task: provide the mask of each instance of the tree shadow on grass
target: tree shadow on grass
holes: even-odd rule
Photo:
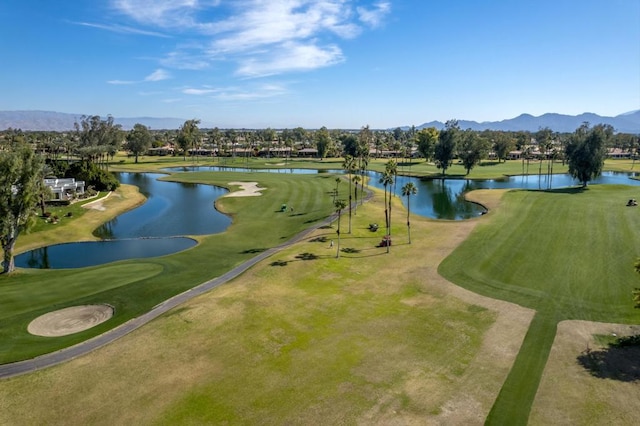
[[[321,258],[322,257],[328,257],[326,256],[320,256],[313,253],[305,252],[295,256],[295,260],[286,261],[284,260],[277,260],[270,263],[270,266],[287,266],[290,262],[299,261],[306,261],[317,260]]]
[[[354,248],[346,247],[348,248],[343,248],[342,247],[341,252],[351,254],[359,253],[362,251],[359,249]]]
[[[317,255],[312,253],[306,252],[295,256],[296,259],[308,261],[309,260],[316,260],[320,257]]]
[[[588,370],[592,376],[599,378],[616,380],[626,382],[631,382],[640,381],[640,335],[618,338],[614,343],[610,343],[608,347],[600,350],[593,350],[587,349],[580,355],[577,358],[578,363]]]
[[[588,190],[589,188],[587,187],[585,188],[581,186],[573,186],[569,187],[566,187],[562,188],[552,189],[542,190],[545,192],[552,194],[579,194],[584,192]]]
[[[252,249],[248,249],[241,252],[241,254],[252,254],[259,253],[263,252],[267,250],[267,248],[254,248]]]

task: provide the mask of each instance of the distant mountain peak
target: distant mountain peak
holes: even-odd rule
[[[534,132],[542,128],[547,127],[557,132],[573,132],[586,121],[592,125],[601,124],[609,124],[618,132],[640,134],[640,110],[635,110],[613,117],[600,116],[589,111],[576,116],[554,113],[546,113],[537,117],[527,113],[521,114],[514,118],[497,121],[480,122],[465,120],[458,120],[461,129],[484,130],[525,131]],[[72,114],[49,111],[34,111],[22,110],[20,111],[0,111],[0,130],[11,128],[29,131],[69,131],[74,130],[74,123],[78,122],[84,114]],[[166,117],[161,118],[149,117],[141,117],[119,118],[114,117],[115,123],[121,125],[124,130],[130,130],[137,122],[155,130],[179,129],[186,119]],[[429,127],[444,128],[445,124],[439,121],[431,121],[415,127],[419,129]],[[215,126],[210,123],[202,122],[200,128],[211,128]]]
[[[577,116],[555,113],[546,113],[536,117],[530,114],[526,113],[521,114],[514,118],[490,122],[480,122],[463,120],[459,120],[459,124],[462,129],[470,129],[479,131],[486,130],[519,131],[527,131],[534,132],[547,127],[556,132],[573,132],[585,122],[589,122],[591,125],[602,124],[609,124],[618,132],[627,133],[640,134],[640,110],[639,110],[612,117],[608,117],[589,112],[585,112]],[[437,121],[433,121],[415,127],[419,129],[429,127],[444,128],[444,123]]]

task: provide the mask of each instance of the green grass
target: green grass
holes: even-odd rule
[[[333,212],[331,191],[336,182],[328,175],[286,175],[272,174],[208,173],[175,174],[171,179],[225,186],[231,181],[260,181],[260,185],[267,188],[260,197],[221,198],[217,203],[217,207],[233,216],[234,222],[226,232],[212,236],[198,237],[200,244],[194,248],[169,256],[149,259],[124,261],[109,265],[71,270],[21,270],[14,274],[0,276],[0,309],[3,325],[0,329],[0,364],[29,358],[74,344],[101,333],[149,310],[156,304],[192,287],[224,273],[259,252],[283,243],[302,230],[320,222]],[[57,339],[48,339],[27,334],[26,327],[31,320],[43,313],[68,306],[93,303],[109,303],[116,307],[114,319],[87,331]],[[295,212],[278,212],[283,201],[295,207]]]
[[[506,194],[502,205],[489,221],[477,227],[469,238],[441,263],[439,272],[454,283],[484,295],[516,303],[536,310],[537,314],[514,366],[490,416],[490,424],[525,424],[555,333],[556,324],[561,320],[572,319],[608,322],[633,323],[640,321],[640,311],[634,310],[631,300],[631,289],[638,284],[633,264],[640,251],[640,240],[636,237],[640,224],[640,211],[625,206],[625,200],[640,197],[640,188],[625,186],[591,186],[587,190],[569,189],[553,191],[513,191]]]
[[[265,424],[370,424],[415,423],[422,419],[436,423],[451,420],[445,412],[460,400],[472,400],[475,412],[458,414],[461,423],[477,417],[477,412],[487,413],[513,358],[495,357],[483,342],[499,315],[495,310],[464,302],[448,292],[452,287],[437,277],[429,278],[438,262],[451,250],[445,243],[460,224],[416,218],[411,222],[415,232],[412,244],[407,244],[405,224],[399,219],[393,230],[396,243],[389,254],[375,246],[383,232],[369,232],[367,225],[384,217],[381,192],[372,201],[357,209],[351,234],[343,234],[342,247],[353,249],[336,259],[328,240],[335,238],[336,227],[318,229],[306,239],[261,262],[228,284],[195,298],[110,345],[59,366],[1,381],[0,424]],[[393,207],[400,211],[398,198]]]

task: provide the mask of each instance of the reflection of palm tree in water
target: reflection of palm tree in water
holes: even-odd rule
[[[117,216],[109,221],[103,224],[94,231],[93,235],[103,240],[108,239],[114,239],[114,229],[117,225]]]
[[[30,253],[29,259],[27,263],[30,268],[49,269],[50,267],[50,262],[48,252],[48,247],[43,247],[38,249],[32,250]]]

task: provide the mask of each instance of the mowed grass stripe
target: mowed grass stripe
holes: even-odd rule
[[[439,272],[455,283],[478,293],[513,302],[535,309],[537,313],[510,374],[492,410],[489,424],[525,424],[554,338],[557,322],[566,319],[579,319],[608,322],[635,323],[640,322],[640,313],[632,307],[630,291],[638,283],[632,265],[640,250],[640,240],[635,230],[640,229],[640,210],[625,206],[626,199],[640,197],[640,188],[619,185],[590,187],[586,190],[568,189],[547,192],[537,191],[514,191],[505,195],[500,211],[482,225],[440,265]]]
[[[320,175],[293,175],[231,172],[227,173],[198,172],[171,175],[166,178],[188,182],[226,186],[233,181],[258,181],[261,186],[269,188],[260,197],[224,197],[218,201],[218,208],[232,216],[233,223],[227,231],[216,235],[196,237],[201,243],[193,248],[173,255],[149,259],[124,261],[113,264],[81,269],[40,271],[24,270],[10,276],[0,276],[0,301],[14,293],[17,286],[22,286],[21,300],[31,300],[31,305],[2,303],[3,326],[0,330],[0,364],[30,358],[80,342],[125,322],[148,311],[157,304],[212,278],[219,276],[262,251],[281,244],[301,231],[318,223],[334,211],[331,196],[320,197],[316,194],[329,194],[336,182]],[[27,333],[26,326],[31,320],[43,313],[69,306],[107,302],[115,307],[115,314],[112,319],[94,328],[72,335],[54,339],[33,336]],[[312,210],[301,209],[294,215],[277,211],[284,200],[294,200],[297,196],[301,206],[313,206]],[[131,271],[126,279],[121,280],[113,272],[116,265]]]

